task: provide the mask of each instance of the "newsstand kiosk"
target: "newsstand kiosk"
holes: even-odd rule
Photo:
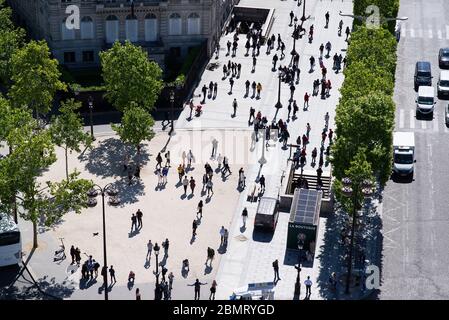
[[[316,190],[297,188],[295,190],[291,208],[288,228],[287,245],[287,249],[305,252],[308,260],[313,260],[314,255],[319,224],[319,218],[321,203],[322,191]]]

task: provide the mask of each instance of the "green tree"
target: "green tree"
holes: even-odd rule
[[[366,12],[366,8],[370,5],[374,5],[379,8],[381,17],[385,18],[389,18],[396,17],[399,9],[399,0],[354,0],[353,9],[354,14],[357,15],[367,16]],[[394,31],[395,21],[392,21],[387,23],[383,23],[382,26],[387,27],[392,32]],[[356,24],[361,25],[361,21],[354,20]]]
[[[44,220],[46,225],[50,225],[64,214],[72,210],[79,213],[82,208],[87,206],[87,191],[93,186],[89,180],[78,179],[79,173],[75,172],[70,175],[68,179],[60,182],[48,182],[44,188],[38,180],[44,170],[56,161],[56,158],[50,132],[48,129],[37,130],[37,123],[35,122],[16,131],[13,139],[13,152],[6,157],[0,160],[0,207],[7,212],[12,212],[16,198],[20,200],[21,204],[19,213],[22,218],[33,223],[33,248],[38,247],[37,230],[39,221]]]
[[[350,164],[344,173],[344,177],[350,178],[352,182],[353,196],[350,198],[344,196],[341,190],[343,186],[341,179],[335,179],[333,186],[337,201],[341,204],[344,210],[349,213],[352,213],[354,208],[354,198],[356,198],[357,210],[360,210],[360,206],[363,202],[362,183],[364,180],[368,180],[372,183],[374,188],[374,181],[373,172],[369,161],[367,161],[366,150],[365,148],[360,148],[351,161]]]
[[[14,106],[17,107],[26,106],[36,111],[37,115],[41,113],[45,114],[50,111],[54,95],[59,90],[66,90],[66,85],[59,80],[60,74],[57,60],[51,58],[49,49],[45,41],[31,41],[19,50],[15,51],[11,58],[11,77],[13,84],[8,94]]]
[[[102,68],[102,73],[105,83],[107,92],[106,97],[114,106],[117,110],[123,111],[132,101],[148,110],[152,109],[162,89],[163,85],[161,79],[162,71],[156,62],[149,60],[148,54],[139,47],[134,46],[128,40],[123,45],[116,41],[112,48],[106,51],[100,53],[100,57]]]
[[[152,129],[154,121],[150,114],[144,108],[138,107],[133,103],[131,103],[131,106],[125,109],[122,119],[121,124],[119,125],[112,124],[113,131],[116,131],[120,138],[124,143],[128,143],[138,149],[138,148],[142,141],[146,140],[150,140],[154,137],[154,133]]]
[[[53,142],[64,149],[65,155],[65,159],[66,179],[69,180],[68,157],[68,151],[73,152],[71,151],[81,152],[80,146],[90,147],[92,142],[91,136],[83,130],[83,120],[76,111],[81,107],[81,103],[71,99],[65,102],[62,102],[60,109],[61,114],[53,117],[50,129],[52,136]]]
[[[12,108],[8,100],[6,99],[0,94],[0,146],[2,141],[6,141],[9,147],[11,153],[11,140],[14,136],[14,131],[30,124],[33,120],[30,110],[26,108]]]
[[[358,153],[361,147],[365,149],[367,158],[374,172],[378,173],[381,184],[384,185],[388,180],[391,173],[392,153],[392,134],[394,127],[395,104],[391,97],[380,92],[371,92],[367,96],[345,101],[338,106],[335,120],[337,128],[336,133],[338,138],[332,148],[332,156],[333,172],[337,179],[341,179],[351,160]]]

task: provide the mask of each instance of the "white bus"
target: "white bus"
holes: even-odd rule
[[[14,221],[11,216],[5,213],[0,213],[0,267],[5,266],[19,264],[21,261],[22,255],[22,251],[21,236],[20,231],[17,225]]]

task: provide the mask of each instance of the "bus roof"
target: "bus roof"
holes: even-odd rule
[[[5,213],[0,213],[0,233],[3,233],[13,231],[19,231],[17,224],[16,224],[11,216]]]

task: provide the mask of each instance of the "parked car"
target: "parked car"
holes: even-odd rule
[[[440,48],[438,57],[439,65],[440,68],[449,68],[449,48]]]
[[[420,114],[425,115],[429,115],[433,114],[434,108],[434,106],[436,103],[435,99],[434,88],[430,86],[420,86],[418,92],[417,99],[415,100],[416,104],[416,111],[417,115]]]
[[[419,86],[431,86],[432,84],[431,63],[427,61],[418,61],[415,66],[414,81],[414,87],[415,91],[417,91]]]
[[[443,70],[439,72],[441,73],[440,74],[437,85],[437,90],[438,98],[441,98],[445,96],[449,96],[449,70]]]
[[[449,126],[449,104],[447,104],[445,108],[445,120],[446,126]]]

